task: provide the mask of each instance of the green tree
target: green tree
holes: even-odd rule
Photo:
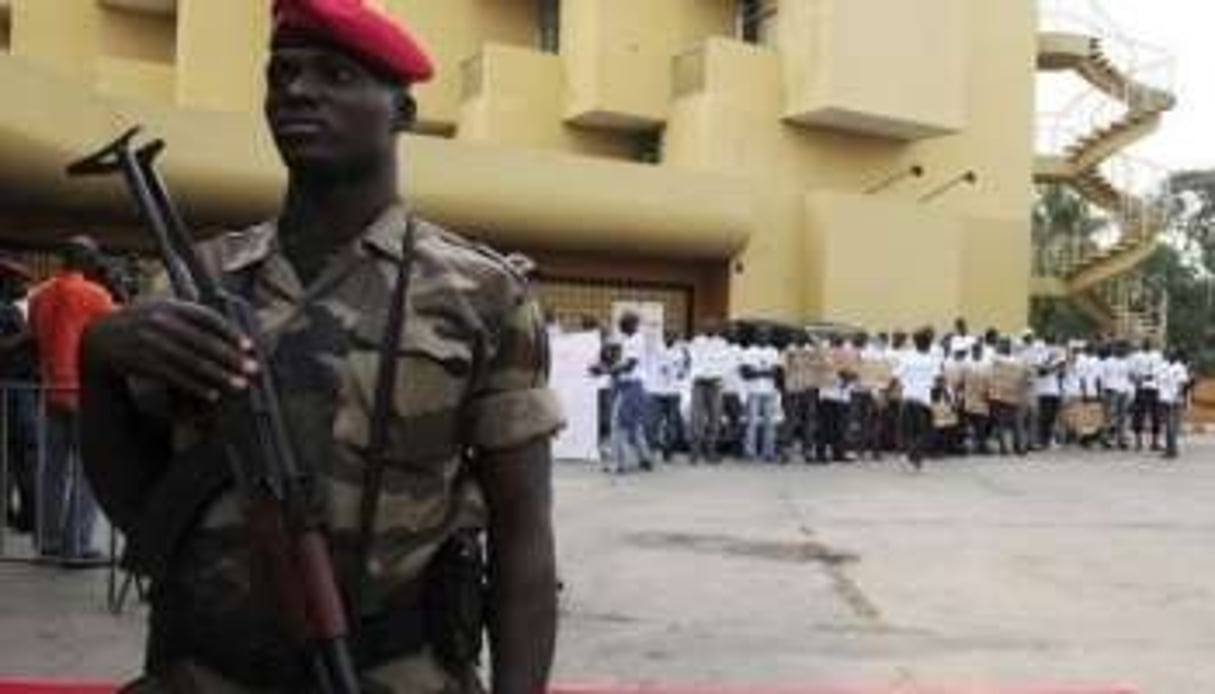
[[[1038,187],[1036,200],[1032,213],[1032,231],[1035,273],[1040,276],[1061,276],[1066,273],[1069,260],[1093,248],[1092,236],[1106,226],[1106,221],[1094,215],[1086,200],[1070,188],[1059,184],[1049,184]],[[1036,298],[1031,305],[1031,326],[1040,334],[1056,336],[1060,338],[1085,338],[1096,332],[1098,327],[1089,317],[1066,300]]]
[[[1163,199],[1168,216],[1166,242],[1144,266],[1144,277],[1155,289],[1167,292],[1169,320],[1168,338],[1170,345],[1184,350],[1199,370],[1208,375],[1215,375],[1215,219],[1215,171],[1184,171],[1171,175],[1157,198]]]

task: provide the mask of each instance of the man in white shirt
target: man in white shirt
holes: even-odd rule
[[[1192,378],[1183,355],[1174,349],[1167,360],[1163,360],[1158,364],[1155,379],[1158,388],[1160,416],[1164,426],[1165,440],[1164,458],[1171,460],[1177,458],[1179,453],[1178,444],[1181,426],[1181,419],[1192,385]]]
[[[690,359],[687,345],[676,341],[673,336],[668,336],[665,347],[656,355],[647,386],[652,402],[651,440],[661,453],[665,462],[670,462],[676,449],[686,444],[681,404],[690,368]]]
[[[831,365],[832,373],[828,383],[819,391],[819,434],[816,444],[816,458],[821,465],[830,462],[849,462],[847,447],[847,429],[856,374],[851,371],[855,353],[843,337],[836,335],[831,338],[827,350],[828,360]]]
[[[619,321],[619,356],[616,362],[608,366],[608,373],[613,377],[613,392],[611,416],[611,447],[615,473],[622,474],[635,467],[648,471],[654,469],[646,430],[648,402],[644,379],[649,370],[648,355],[644,336],[640,331],[640,318],[636,313],[626,312]]]
[[[974,341],[963,371],[962,404],[971,450],[980,455],[990,455],[991,417],[990,388],[991,362],[986,353],[985,345],[978,341]]]
[[[691,464],[696,465],[702,460],[714,463],[718,462],[719,446],[723,412],[723,385],[726,367],[727,343],[711,329],[704,334],[698,336],[689,344],[692,393],[689,440]]]
[[[1106,412],[1107,431],[1105,443],[1107,448],[1115,446],[1123,450],[1129,449],[1127,434],[1127,418],[1133,392],[1128,358],[1129,348],[1125,342],[1118,342],[1103,349],[1101,363],[1101,379]]]
[[[1014,453],[1023,456],[1028,452],[1029,434],[1024,416],[1025,402],[1030,398],[1031,378],[1024,360],[1013,352],[1012,338],[1002,337],[999,341],[991,367],[991,391],[990,398],[993,427],[1000,454],[1008,455],[1008,444],[1011,435]]]
[[[867,334],[859,334],[852,344],[859,355],[860,370],[852,397],[852,413],[857,425],[858,437],[856,448],[858,455],[863,456],[867,453],[875,460],[880,460],[884,446],[883,437],[883,412],[893,376],[893,362],[887,347],[881,338],[871,340]]]
[[[933,393],[940,386],[943,375],[943,360],[933,352],[933,333],[925,328],[916,333],[913,338],[914,350],[903,354],[896,367],[896,378],[900,385],[903,406],[904,438],[909,459],[913,466],[920,470],[925,452],[930,448],[933,431],[932,415]]]
[[[1043,340],[1036,343],[1032,360],[1034,381],[1034,395],[1037,401],[1037,411],[1038,417],[1035,428],[1037,448],[1049,450],[1054,442],[1062,401],[1062,377],[1067,364],[1066,353],[1051,340]]]
[[[777,412],[779,407],[779,395],[777,384],[781,363],[780,353],[771,345],[770,329],[762,326],[756,329],[752,344],[741,351],[739,370],[743,383],[746,407],[746,428],[744,444],[744,456],[749,460],[761,460],[767,463],[776,463]]]
[[[785,439],[790,450],[794,441],[800,441],[802,459],[808,463],[812,461],[817,433],[817,411],[819,392],[815,379],[817,374],[816,366],[822,358],[819,346],[807,335],[803,335],[793,344],[787,347],[783,355],[783,365],[785,392],[783,400]]]
[[[745,382],[741,375],[742,355],[744,350],[738,326],[732,325],[724,333],[725,347],[721,354],[723,373],[723,411],[725,422],[722,431],[722,439],[729,454],[739,456],[743,454],[742,446],[745,429],[746,399]]]
[[[1134,392],[1131,414],[1131,429],[1134,434],[1136,450],[1142,450],[1144,429],[1150,424],[1151,440],[1151,450],[1160,451],[1161,418],[1158,406],[1159,396],[1157,376],[1165,362],[1164,356],[1151,340],[1144,340],[1140,348],[1129,357],[1128,364]]]

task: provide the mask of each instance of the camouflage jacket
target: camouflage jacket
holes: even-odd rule
[[[482,494],[466,468],[469,459],[552,436],[564,423],[554,395],[547,385],[548,347],[542,316],[524,281],[495,253],[416,219],[416,240],[387,456],[388,461],[367,571],[372,579],[361,610],[366,616],[417,604],[428,563],[454,531],[484,527],[485,511]],[[390,208],[305,288],[278,247],[276,224],[268,223],[218,238],[200,248],[205,263],[254,303],[268,345],[286,420],[301,464],[319,472],[336,563],[346,588],[358,577],[356,554],[362,484],[380,349],[409,217],[402,206]],[[180,551],[172,579],[178,623],[183,620],[207,643],[233,640],[249,653],[279,649],[273,619],[252,591],[240,501],[230,492],[210,505]],[[458,691],[425,652],[378,669],[373,678],[394,691],[425,692]],[[218,675],[199,663],[182,662],[178,669],[219,692]],[[174,421],[175,444],[183,450],[204,435],[184,421]]]

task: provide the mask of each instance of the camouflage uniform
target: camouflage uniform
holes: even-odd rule
[[[365,618],[418,604],[428,563],[456,530],[484,528],[486,511],[481,492],[466,469],[469,456],[515,447],[553,434],[562,424],[560,409],[546,383],[548,352],[541,314],[522,281],[499,256],[418,219],[415,250],[385,476],[368,569],[371,581],[361,610]],[[347,589],[357,580],[359,509],[378,358],[408,218],[400,206],[387,210],[359,239],[330,262],[308,289],[303,287],[278,246],[273,222],[223,237],[202,246],[204,260],[253,301],[270,348],[284,410],[302,464],[320,471],[336,564]],[[210,505],[179,551],[170,580],[178,628],[185,622],[191,642],[225,646],[234,643],[257,666],[279,656],[284,646],[268,607],[253,597],[240,501],[230,492]],[[426,647],[371,669],[365,676],[384,691],[416,694],[469,692],[479,690],[472,663],[464,673],[449,673]],[[177,655],[158,673],[173,691],[237,692],[264,691],[227,682],[210,664]],[[179,416],[173,424],[177,446],[185,448],[201,436]],[[150,659],[157,646],[157,617],[154,598]]]

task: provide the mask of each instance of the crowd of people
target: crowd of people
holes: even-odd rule
[[[110,312],[126,297],[130,286],[115,279],[120,276],[92,238],[77,235],[63,245],[58,271],[37,284],[31,272],[13,259],[0,259],[0,393],[4,399],[3,421],[7,449],[6,494],[9,528],[21,533],[32,533],[34,546],[42,560],[67,567],[86,567],[106,564],[110,559],[94,545],[94,532],[99,511],[81,466],[78,441],[79,383],[79,346],[85,330],[93,320]]]
[[[919,470],[925,459],[972,455],[1023,455],[1059,446],[1156,452],[1169,460],[1178,457],[1183,413],[1194,382],[1184,355],[1146,340],[1137,344],[1117,339],[1063,342],[1028,331],[1014,337],[993,329],[974,336],[963,319],[946,335],[926,327],[913,332],[801,331],[785,336],[762,324],[744,332],[738,326],[704,332],[687,341],[668,340],[657,350],[643,337],[638,316],[625,313],[592,372],[602,377],[607,471],[653,470],[655,461],[685,454],[691,464],[719,463],[725,455],[758,462],[827,464],[897,454]]]

